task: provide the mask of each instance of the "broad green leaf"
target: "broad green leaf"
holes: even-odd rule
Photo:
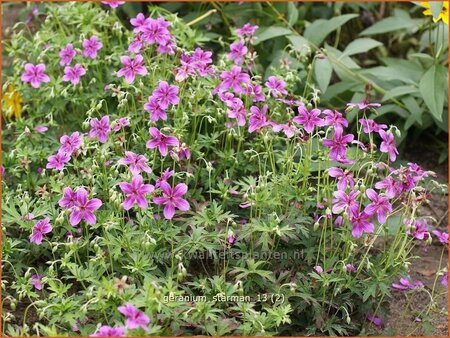
[[[296,4],[293,2],[288,2],[287,5],[287,18],[288,22],[290,25],[294,25],[297,21],[299,16],[299,13]]]
[[[316,45],[320,45],[327,36],[332,32],[343,25],[350,20],[358,16],[358,14],[347,14],[338,16],[331,19],[327,20],[322,19],[316,20],[312,23],[305,29],[304,36],[309,40]]]
[[[257,31],[255,35],[256,39],[254,44],[256,45],[264,41],[275,38],[276,37],[284,36],[290,34],[292,34],[292,31],[284,27],[276,26],[270,26],[272,27],[267,27],[261,28]]]
[[[445,67],[441,65],[433,65],[430,69],[426,71],[419,83],[419,88],[425,102],[431,113],[438,121],[442,121],[442,117],[444,104],[444,98],[446,85],[447,71]]]
[[[414,81],[415,83],[419,82],[422,76],[425,69],[424,68],[421,63],[415,60],[406,60],[398,58],[384,57],[380,59],[385,65],[395,69],[405,77],[407,77]]]
[[[355,69],[361,69],[349,56],[342,56],[342,52],[326,44],[325,47],[326,53],[330,62],[332,65],[334,70],[338,76],[342,80],[355,81],[356,79],[353,73]]]
[[[287,37],[289,41],[290,41],[292,45],[294,50],[295,50],[303,55],[305,55],[309,53],[311,49],[310,42],[306,39],[303,37],[299,35],[288,35]]]
[[[400,86],[392,89],[387,92],[383,97],[381,101],[384,102],[393,98],[404,95],[409,94],[413,94],[419,93],[419,89],[417,87],[413,86]]]
[[[347,80],[349,81],[343,81],[333,84],[329,86],[326,93],[322,95],[321,100],[321,101],[326,102],[330,101],[330,100],[339,95],[347,91],[348,90],[357,91],[359,87],[362,91],[362,84],[358,82],[354,82]]]
[[[370,74],[375,78],[381,81],[400,81],[406,84],[412,84],[410,85],[418,84],[414,80],[410,78],[409,74],[405,74],[398,69],[394,67],[388,67],[378,66],[380,67],[375,67],[367,69],[364,69],[360,71],[361,74],[366,75]]]
[[[406,130],[416,123],[417,123],[422,126],[422,120],[423,108],[421,108],[414,97],[410,96],[408,96],[402,100],[406,107],[409,111],[410,115],[405,122],[404,128]]]
[[[347,46],[344,51],[342,55],[345,56],[349,56],[361,53],[364,53],[374,48],[382,45],[382,43],[373,39],[369,38],[360,38],[353,41],[349,44]]]
[[[328,59],[329,58],[316,58],[314,68],[314,76],[320,89],[322,93],[325,93],[327,89],[331,79],[332,73],[332,67]]]
[[[415,27],[416,23],[412,20],[398,17],[388,17],[376,23],[370,27],[366,29],[360,33],[361,36],[379,34],[398,30],[405,29],[409,29]]]

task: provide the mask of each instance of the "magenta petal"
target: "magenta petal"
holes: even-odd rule
[[[179,141],[178,138],[177,138],[173,136],[167,136],[165,140],[165,143],[170,146],[177,146],[179,145]]]
[[[168,152],[168,148],[166,144],[159,144],[159,147],[158,148],[162,156],[166,156]]]
[[[133,192],[133,188],[131,184],[127,182],[122,182],[118,184],[120,185],[119,186],[123,193],[124,192],[125,194],[129,194]]]
[[[153,192],[155,188],[153,185],[149,184],[146,184],[142,185],[142,186],[140,190],[143,194],[147,194]]]
[[[167,203],[168,199],[164,197],[154,197],[153,200],[154,203],[158,205],[162,205]]]
[[[165,181],[163,181],[160,183],[160,187],[162,191],[165,195],[170,196],[172,193],[172,189],[170,185]]]
[[[84,214],[84,218],[88,224],[92,225],[96,224],[96,216],[90,211],[85,211]]]
[[[102,205],[102,201],[99,199],[95,198],[90,200],[86,203],[86,208],[92,211],[95,210],[99,209]]]
[[[140,208],[144,208],[144,209],[148,207],[148,203],[146,199],[141,195],[137,195],[139,196],[136,196],[136,201],[138,205]]]
[[[174,204],[178,209],[182,211],[186,211],[190,209],[189,203],[184,199],[178,198],[179,199],[174,199]]]
[[[161,134],[158,129],[154,127],[150,127],[149,130],[149,134],[154,138],[159,138],[159,137]]]
[[[178,197],[182,196],[187,193],[188,187],[187,185],[183,183],[178,183],[180,184],[177,184],[173,191],[173,195],[174,197]]]
[[[168,205],[167,203],[163,211],[164,215],[164,217],[168,220],[172,219],[175,213],[175,207],[171,204],[169,203]]]
[[[78,225],[80,222],[82,218],[82,213],[80,211],[74,210],[70,213],[69,221],[72,226]]]
[[[130,196],[129,196],[124,200],[123,205],[124,209],[127,210],[131,209],[135,201],[134,197]]]
[[[30,242],[37,244],[35,245],[40,245],[42,243],[43,237],[42,233],[37,231],[35,233],[34,231],[30,237]]]

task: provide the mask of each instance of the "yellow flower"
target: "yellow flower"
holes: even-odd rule
[[[6,106],[6,110],[5,112],[6,118],[11,119],[13,116],[16,120],[17,119],[21,118],[22,114],[22,103],[23,101],[21,96],[19,92],[17,91],[16,90],[12,84],[8,84],[7,91],[4,96],[4,101]]]
[[[438,17],[433,17],[433,22],[437,22],[442,19],[443,22],[448,25],[449,19],[449,15],[448,8],[449,6],[448,1],[444,1],[442,7],[441,12],[440,12]],[[425,11],[423,11],[423,14],[429,16],[433,16],[429,2],[421,2],[420,5],[425,8]]]

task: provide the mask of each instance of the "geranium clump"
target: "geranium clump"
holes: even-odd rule
[[[442,188],[418,164],[397,165],[396,128],[385,124],[375,113],[380,104],[363,101],[332,110],[322,106],[312,83],[304,84],[294,69],[272,69],[265,78],[260,74],[253,45],[258,27],[248,23],[238,29],[228,49],[215,53],[181,38],[184,31],[191,29],[175,17],[164,18],[157,13],[147,16],[141,13],[130,20],[130,32],[117,22],[117,40],[108,40],[108,31],[99,30],[95,35],[61,42],[38,59],[31,53],[21,78],[28,91],[44,91],[56,84],[82,100],[90,85],[101,81],[97,99],[91,99],[88,111],[76,111],[79,121],[59,129],[40,116],[35,122],[49,125],[45,135],[38,132],[31,135],[43,146],[41,159],[29,164],[22,157],[17,176],[29,178],[20,188],[12,182],[5,184],[7,210],[12,211],[15,196],[27,193],[20,211],[45,217],[36,223],[21,218],[20,228],[28,237],[26,250],[44,258],[26,263],[39,272],[26,279],[36,290],[28,294],[40,315],[62,332],[96,337],[135,334],[164,334],[256,335],[300,332],[309,334],[331,332],[336,324],[343,334],[356,334],[361,327],[360,317],[380,327],[386,312],[380,311],[390,289],[421,291],[423,284],[403,278],[411,259],[409,253],[416,241],[427,241],[432,235],[443,244],[448,242],[448,234],[437,231],[418,211],[433,190]],[[60,321],[41,291],[60,293],[65,313],[72,313]],[[6,229],[21,239],[22,233],[16,232],[11,217]],[[93,14],[100,4],[82,4]],[[122,2],[106,1],[114,9]],[[114,10],[106,14],[114,18]],[[350,112],[357,117],[350,121]],[[219,293],[225,300],[217,301]]]

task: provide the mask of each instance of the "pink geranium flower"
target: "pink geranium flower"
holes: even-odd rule
[[[219,75],[222,80],[217,89],[220,91],[224,91],[231,88],[237,93],[243,93],[245,90],[242,85],[250,83],[250,76],[246,73],[242,72],[242,68],[234,65],[230,71],[224,71]]]
[[[33,88],[38,88],[42,82],[46,83],[50,82],[50,78],[45,73],[46,67],[44,64],[40,64],[34,65],[30,63],[26,63],[24,67],[25,70],[20,79],[24,82],[29,82]]]
[[[162,182],[166,182],[174,175],[174,171],[169,168],[167,168],[160,177],[156,180],[155,184],[155,188],[159,188],[160,187]]]
[[[337,111],[327,109],[323,111],[324,119],[324,125],[327,126],[332,126],[335,128],[341,128],[348,127],[348,121],[344,118],[342,114]]]
[[[370,199],[371,203],[366,206],[364,210],[368,215],[372,215],[377,214],[377,219],[380,224],[384,224],[386,222],[387,214],[392,212],[392,206],[389,202],[387,197],[376,193],[373,189],[367,189],[366,192],[367,197]]]
[[[448,273],[445,273],[442,278],[440,283],[442,284],[440,285],[447,286],[448,286]]]
[[[387,125],[383,124],[379,124],[377,123],[373,120],[364,118],[359,120],[360,123],[363,127],[363,131],[368,134],[370,133],[377,132],[378,132],[379,134],[380,130],[387,129]]]
[[[142,55],[138,54],[133,60],[128,56],[121,56],[120,60],[124,67],[120,69],[117,73],[117,77],[125,77],[125,81],[129,84],[133,82],[137,74],[138,75],[145,76],[148,72],[145,66],[144,60]]]
[[[252,25],[248,23],[245,23],[241,28],[237,28],[236,31],[237,35],[241,37],[246,36],[247,36],[251,37],[259,27],[256,25]]]
[[[69,81],[73,84],[75,85],[79,83],[80,81],[80,77],[86,74],[86,70],[85,69],[82,65],[78,64],[76,64],[76,65],[72,67],[68,66],[64,68],[64,75],[62,79],[67,82]]]
[[[395,289],[400,290],[404,290],[415,289],[423,286],[423,283],[419,281],[411,282],[409,279],[405,278],[400,278],[400,279],[399,283],[393,283],[392,286]]]
[[[150,320],[148,316],[143,312],[139,310],[131,304],[126,304],[126,305],[118,307],[119,312],[127,317],[126,323],[126,327],[131,330],[133,329],[142,328],[145,330],[148,330],[148,326],[150,322]]]
[[[378,182],[375,184],[375,188],[380,190],[383,189],[385,190],[385,195],[389,198],[394,198],[399,192],[399,182],[398,182],[391,176],[387,176],[382,180]]]
[[[371,107],[376,108],[381,106],[381,104],[377,103],[369,103],[367,99],[364,99],[362,102],[358,103],[349,103],[346,105],[350,108],[357,108],[360,110],[364,110]]]
[[[159,45],[163,45],[170,41],[171,37],[168,27],[170,26],[170,23],[165,20],[161,17],[157,19],[148,18],[145,23],[145,24],[140,27],[139,31],[143,33],[143,37],[144,41],[148,44],[152,44],[156,43]]]
[[[404,219],[404,224],[408,226],[409,228],[406,233],[410,235],[419,240],[427,240],[430,236],[429,230],[428,223],[426,219],[419,219],[415,220],[414,226],[411,221],[411,220]]]
[[[124,337],[125,335],[125,328],[120,326],[116,327],[114,327],[103,325],[95,333],[90,335],[90,337]]]
[[[71,225],[74,226],[80,223],[84,219],[88,224],[93,225],[96,223],[96,217],[93,212],[101,207],[102,202],[99,198],[88,199],[87,191],[83,188],[79,188],[76,193],[76,200],[75,205],[72,209],[69,219]]]
[[[291,122],[286,123],[282,124],[279,124],[273,121],[269,121],[268,123],[272,126],[272,130],[275,132],[278,132],[283,131],[287,138],[292,138],[298,131]]]
[[[293,122],[302,125],[305,130],[308,134],[311,134],[316,126],[322,126],[324,125],[324,121],[320,118],[321,111],[318,109],[313,109],[309,111],[303,106],[299,106],[298,109],[299,115],[293,118]]]
[[[133,175],[137,175],[142,171],[149,173],[151,173],[151,169],[148,165],[147,163],[147,159],[144,155],[140,155],[136,154],[135,153],[130,151],[126,151],[125,154],[125,158],[120,159],[117,163],[128,166],[130,170]]]
[[[370,222],[369,223],[370,216],[364,211],[361,212],[357,211],[351,213],[350,222],[352,225],[352,236],[356,238],[357,238],[361,237],[363,233],[373,233],[374,229],[374,225]]]
[[[66,47],[62,48],[60,52],[59,51],[60,60],[60,64],[61,66],[70,65],[70,64],[75,56],[76,54],[76,52],[72,44],[67,44]]]
[[[144,108],[145,110],[149,112],[149,116],[150,120],[155,121],[161,120],[166,121],[167,119],[167,115],[165,111],[162,107],[159,101],[159,100],[152,96],[150,96],[147,103],[145,103]]]
[[[42,220],[39,221],[34,225],[32,233],[30,237],[30,241],[31,243],[35,243],[36,245],[40,245],[42,242],[44,234],[50,233],[52,231],[52,227],[50,223],[50,221],[48,217],[47,217]]]
[[[241,63],[244,57],[247,53],[248,49],[245,45],[244,39],[239,41],[235,42],[230,45],[230,51],[227,56],[229,59],[233,60],[235,64],[237,64]]]
[[[270,76],[266,82],[265,84],[267,88],[269,88],[271,95],[276,98],[277,97],[283,96],[288,94],[287,90],[285,89],[285,85],[286,85],[284,81],[280,79],[278,79],[274,76]]]
[[[390,133],[383,131],[385,130],[381,130],[380,129],[379,134],[383,140],[380,146],[380,151],[384,153],[388,153],[391,161],[394,162],[396,159],[397,154],[398,156],[398,151],[396,147],[393,134],[389,132]]]
[[[84,49],[82,53],[83,56],[86,57],[94,59],[97,57],[97,53],[103,46],[103,45],[97,36],[94,35],[88,39],[85,39],[82,44],[82,45]]]
[[[140,32],[142,27],[150,20],[146,18],[143,13],[138,13],[136,17],[131,19],[130,20],[131,25],[136,28],[132,29],[135,33]]]
[[[370,313],[368,313],[366,317],[368,321],[375,325],[375,326],[380,327],[383,325],[383,321],[381,317],[379,316],[374,316]]]
[[[132,42],[129,44],[128,51],[134,53],[139,53],[143,47],[144,46],[143,35],[142,33],[137,33],[134,37]]]
[[[96,118],[91,119],[90,123],[91,127],[90,131],[89,132],[89,137],[94,138],[98,138],[101,143],[106,143],[108,135],[111,131],[109,124],[109,116],[106,115],[101,118],[101,121]]]
[[[345,265],[346,271],[347,272],[355,273],[357,271],[354,265],[352,264],[347,264]]]
[[[340,214],[341,212],[345,212],[351,215],[355,215],[358,211],[359,205],[358,201],[356,199],[359,194],[359,191],[352,191],[348,193],[348,194],[341,190],[333,192],[333,198],[334,196],[333,203],[332,212],[335,214]]]
[[[251,96],[253,102],[262,102],[266,100],[262,90],[262,86],[258,84],[248,84],[245,92],[246,94]]]
[[[60,207],[67,209],[69,209],[75,206],[77,202],[77,194],[69,187],[67,187],[63,189],[63,196],[59,201],[58,203]]]
[[[336,178],[337,178],[338,181],[337,186],[338,190],[346,190],[347,187],[353,188],[355,184],[355,181],[352,174],[349,170],[344,170],[340,168],[334,167],[332,167],[328,169],[329,176]]]
[[[174,85],[170,85],[165,81],[160,81],[158,84],[157,88],[153,91],[152,97],[156,99],[159,103],[159,104],[162,109],[166,109],[170,104],[176,105],[179,103],[179,99],[178,94],[179,89],[178,87]]]
[[[39,133],[45,133],[48,129],[48,127],[46,126],[40,125],[35,127],[32,129]]]
[[[149,127],[149,132],[152,138],[146,143],[146,147],[150,149],[158,148],[158,149],[162,156],[166,156],[168,152],[168,146],[177,146],[179,145],[179,141],[176,137],[172,136],[168,136],[160,132],[157,128],[153,127]]]
[[[354,134],[349,134],[343,135],[343,128],[336,128],[332,139],[323,139],[323,145],[330,148],[330,159],[336,161],[341,161],[347,159],[346,154],[347,148],[347,144],[352,142],[354,138]]]
[[[229,109],[227,111],[227,116],[231,118],[235,118],[237,120],[237,124],[240,126],[244,126],[246,123],[246,111],[242,100],[238,98],[233,98],[232,100],[227,102],[227,105]]]
[[[449,241],[449,234],[444,232],[442,232],[438,230],[435,230],[431,232],[439,239],[440,243],[447,246]]]
[[[254,106],[250,107],[251,114],[249,120],[249,125],[248,132],[251,133],[259,129],[268,125],[268,122],[266,114],[267,114],[268,107],[267,105],[263,105],[262,109],[257,108],[259,107]]]
[[[126,1],[101,1],[101,3],[109,6],[114,9],[115,8],[116,8],[126,3]]]
[[[60,171],[64,169],[65,165],[70,159],[70,155],[66,153],[60,153],[60,152],[55,155],[51,155],[48,159],[48,162],[46,166],[47,169],[55,169]]]
[[[123,117],[125,118],[120,118],[115,121],[115,124],[113,129],[115,132],[119,131],[123,128],[127,126],[129,126],[129,118],[127,117]]]
[[[82,138],[79,132],[75,132],[70,135],[71,136],[65,135],[63,135],[60,139],[60,143],[61,145],[58,152],[66,153],[66,154],[70,155],[75,151],[79,149],[82,144]]]
[[[125,182],[118,183],[122,191],[126,196],[125,201],[124,199],[123,206],[125,210],[130,210],[135,203],[141,208],[148,208],[148,202],[144,196],[154,191],[154,186],[149,184],[144,184],[143,179],[141,175],[134,175],[131,183]]]
[[[160,183],[160,187],[163,194],[163,197],[154,197],[153,200],[155,204],[161,205],[165,205],[163,212],[165,218],[169,220],[172,219],[175,213],[175,208],[176,208],[182,211],[186,211],[190,209],[189,203],[181,196],[185,195],[188,189],[187,185],[183,183],[178,184],[172,189],[170,185],[164,181]]]
[[[43,275],[39,274],[35,274],[31,276],[31,284],[34,288],[38,290],[42,290],[43,288],[42,281]]]

